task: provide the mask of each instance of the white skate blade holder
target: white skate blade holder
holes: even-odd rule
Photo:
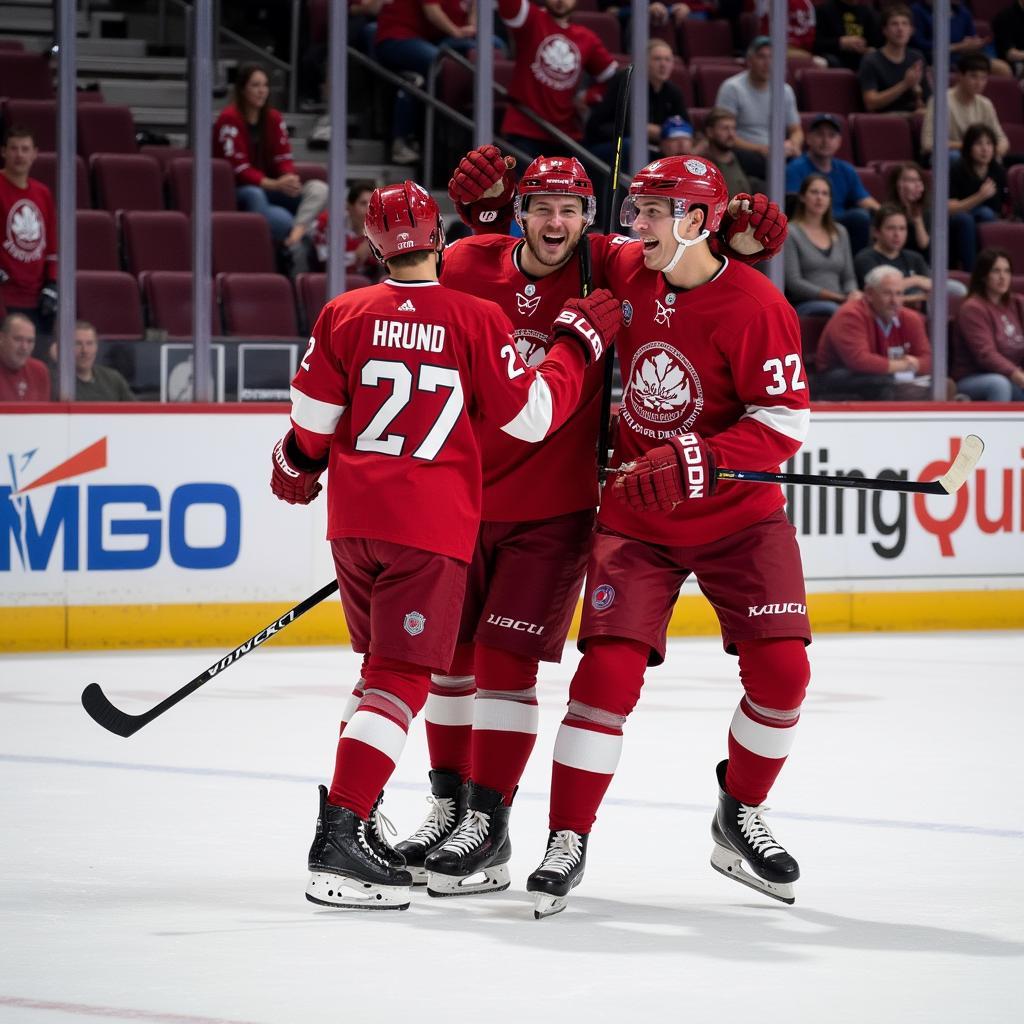
[[[311,872],[306,889],[306,898],[311,902],[328,908],[368,910],[406,910],[410,904],[410,888],[406,886],[387,886],[368,882],[352,877],[326,872]]]
[[[534,918],[538,920],[552,916],[565,910],[568,902],[568,896],[555,896],[542,893],[535,893]]]
[[[488,867],[469,876],[448,875],[433,871],[427,871],[427,891],[429,896],[440,898],[454,896],[504,891],[510,887],[510,876],[507,863]]]
[[[748,871],[744,865],[741,857],[734,851],[716,843],[712,851],[711,866],[721,874],[777,900],[790,905],[795,904],[795,891],[792,883],[774,883],[761,878]]]
[[[409,872],[412,877],[412,883],[413,887],[422,887],[428,884],[428,872],[424,867],[420,867],[407,865],[405,869]]]

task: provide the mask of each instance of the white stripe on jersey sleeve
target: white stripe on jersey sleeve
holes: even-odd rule
[[[292,403],[292,419],[299,426],[313,433],[328,435],[332,435],[345,409],[344,406],[324,402],[311,398],[292,385],[290,392]]]
[[[518,415],[501,429],[508,434],[520,440],[530,443],[540,442],[547,435],[552,421],[552,399],[549,387],[541,374],[537,374],[530,387],[526,404]]]
[[[745,416],[754,420],[787,437],[802,443],[806,439],[809,428],[809,409],[793,409],[782,406],[755,406],[751,405],[746,407]]]
[[[515,29],[521,27],[526,21],[529,14],[530,8],[529,0],[522,0],[521,6],[519,12],[510,19],[503,19],[509,27]]]

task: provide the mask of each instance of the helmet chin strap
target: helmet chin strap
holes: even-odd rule
[[[678,231],[681,219],[676,217],[673,221],[673,237],[677,243],[677,247],[675,253],[670,261],[665,267],[661,268],[660,272],[666,274],[671,272],[679,262],[688,248],[706,240],[711,233],[705,228],[697,237],[691,240],[687,240],[681,237]]]

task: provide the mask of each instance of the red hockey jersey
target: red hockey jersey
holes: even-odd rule
[[[236,186],[259,185],[265,177],[276,178],[295,171],[288,129],[280,112],[274,109],[266,110],[262,135],[262,151],[258,159],[252,150],[250,139],[250,127],[237,107],[232,104],[223,109],[217,119],[214,129],[213,155],[231,162]]]
[[[8,278],[0,287],[3,304],[11,308],[33,309],[38,306],[41,289],[48,283],[57,280],[57,242],[55,208],[52,194],[47,186],[29,177],[25,188],[20,188],[0,173],[0,223],[3,236],[0,242],[0,268]]]
[[[479,430],[484,463],[483,520],[513,522],[543,519],[597,506],[598,499],[596,449],[604,369],[595,364],[586,370],[578,406],[562,427],[539,445],[522,444],[492,423],[482,423]],[[549,331],[552,321],[567,299],[582,294],[579,258],[570,259],[561,269],[540,279],[531,278],[520,269],[519,256],[522,240],[500,235],[481,235],[463,239],[445,249],[441,283],[469,294],[485,295],[497,303],[510,319],[516,346],[525,363],[533,367],[543,360],[550,346]],[[600,267],[609,240],[603,236],[593,236],[592,263]]]
[[[672,289],[662,274],[645,268],[641,243],[621,238],[607,250],[604,273],[612,293],[623,299],[623,326],[615,342],[624,385],[613,466],[628,462],[676,434],[693,431],[707,440],[719,467],[773,472],[800,449],[809,427],[809,392],[802,362],[799,323],[792,307],[766,277],[746,265],[729,260],[713,280],[690,291]],[[713,497],[681,503],[670,513],[632,511],[611,486],[605,488],[599,523],[626,535],[665,545],[689,545],[713,541],[755,523],[785,504],[780,486],[721,482]]]
[[[508,319],[494,303],[428,282],[387,282],[336,297],[323,309],[292,385],[292,420],[301,449],[315,459],[329,452],[328,539],[353,536],[385,540],[470,561],[481,512],[481,455],[473,421],[487,419],[520,441],[537,442],[559,427],[577,404],[584,367],[582,351],[574,344],[559,344],[540,368],[527,367],[517,352]]]

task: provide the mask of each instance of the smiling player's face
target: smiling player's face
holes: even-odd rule
[[[531,253],[536,260],[545,267],[557,267],[570,258],[584,231],[583,200],[577,196],[539,195],[531,197],[522,217],[525,239]]]

